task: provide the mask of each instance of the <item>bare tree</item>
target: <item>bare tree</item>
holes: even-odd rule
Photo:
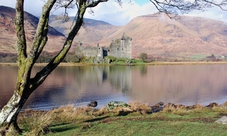
[[[197,10],[204,11],[209,8],[216,7],[218,7],[223,10],[226,11],[227,5],[227,0],[150,0],[151,2],[156,8],[159,12],[163,12],[169,14],[178,14],[183,13],[181,14],[188,13],[193,10]]]
[[[88,8],[97,6],[100,2],[105,2],[108,0],[75,0],[77,1],[71,0],[46,0],[42,10],[35,36],[29,52],[26,52],[27,47],[25,30],[24,29],[24,0],[16,0],[16,9],[15,26],[17,38],[17,43],[16,41],[18,55],[17,59],[18,67],[18,72],[17,81],[13,96],[11,98],[8,102],[2,109],[0,113],[0,126],[4,125],[7,128],[11,126],[17,131],[22,132],[18,126],[17,121],[17,117],[24,104],[28,98],[36,88],[42,84],[47,77],[60,63],[63,60],[70,48],[74,38],[78,32],[83,23],[83,17],[86,10]],[[46,44],[48,39],[47,35],[48,31],[48,24],[50,12],[52,8],[56,8],[63,7],[66,9],[74,6],[75,4],[77,10],[76,15],[76,21],[68,35],[62,48],[59,52],[43,69],[36,73],[35,77],[31,77],[31,72],[34,65]]]
[[[24,104],[28,98],[34,91],[38,87],[42,84],[47,77],[60,63],[64,58],[68,52],[72,44],[74,38],[78,32],[83,23],[83,17],[87,8],[98,6],[97,5],[102,2],[106,2],[109,0],[42,0],[46,2],[43,7],[34,39],[29,52],[26,51],[27,49],[26,35],[24,29],[24,0],[16,0],[16,11],[15,24],[17,39],[17,51],[18,55],[17,59],[18,67],[18,73],[16,85],[13,96],[11,98],[8,102],[2,109],[0,113],[0,126],[3,126],[7,128],[11,126],[20,133],[21,131],[17,123],[17,117]],[[75,8],[76,21],[68,35],[62,48],[58,53],[43,69],[36,73],[35,77],[31,77],[31,72],[33,67],[47,42],[48,24],[50,12],[52,10],[56,10],[61,7],[65,8],[65,14],[63,15],[63,19],[67,20],[67,8]],[[224,10],[224,8],[227,4],[226,0],[224,0],[218,3],[213,0],[174,0],[149,0],[154,4],[158,11],[168,13],[190,12],[192,10],[202,10],[216,6]],[[117,2],[121,5],[121,0],[114,0]]]

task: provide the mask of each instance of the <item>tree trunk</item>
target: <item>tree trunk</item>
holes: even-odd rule
[[[46,78],[60,63],[64,58],[68,52],[72,44],[74,38],[78,32],[83,23],[83,17],[87,7],[93,7],[97,6],[101,2],[106,2],[107,0],[88,1],[84,0],[77,1],[78,6],[77,19],[75,24],[73,28],[70,32],[64,44],[62,49],[41,71],[37,72],[35,76],[31,79],[31,71],[33,66],[40,54],[47,41],[48,23],[50,10],[51,10],[56,0],[48,0],[44,6],[42,14],[39,21],[37,30],[30,52],[27,56],[26,49],[26,38],[24,28],[24,22],[23,8],[24,0],[17,0],[16,8],[16,12],[15,25],[17,33],[18,60],[18,67],[19,65],[18,73],[18,77],[17,81],[16,88],[13,95],[9,101],[2,109],[0,113],[0,126],[4,125],[8,129],[11,125],[16,132],[21,133],[21,131],[17,123],[17,117],[24,104],[27,100],[31,93],[40,85],[41,85]],[[0,132],[3,136],[5,132]]]
[[[12,124],[15,131],[19,133],[21,133],[22,132],[19,127],[17,123],[17,117],[24,104],[28,98],[30,94],[26,93],[26,95],[23,94],[22,96],[19,94],[17,93],[20,91],[15,91],[13,95],[9,101],[2,109],[0,113],[0,125],[4,125],[6,128],[7,130],[11,124]]]

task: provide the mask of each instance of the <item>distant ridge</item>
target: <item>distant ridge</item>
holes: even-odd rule
[[[107,37],[117,31],[120,27],[112,25],[106,22],[98,20],[91,19],[85,18],[84,21],[84,23],[74,40],[75,43],[80,42],[84,43],[83,44],[83,45],[96,46],[98,42],[99,41],[106,38]],[[62,22],[62,20],[57,20],[55,16],[51,16],[50,19],[50,25],[54,27],[55,29],[64,34],[67,36],[70,30],[73,23],[75,23],[74,17],[72,17],[66,22]],[[121,33],[118,38],[122,36],[122,34]],[[108,41],[108,44],[112,43],[110,42],[112,41]]]
[[[14,24],[15,13],[15,9],[8,7],[4,6],[0,6],[0,48],[0,52],[4,53],[15,53],[16,51],[14,46],[16,41],[16,38]],[[47,45],[48,46],[43,49],[46,51],[51,52],[56,51],[56,50],[61,48],[61,47],[64,42],[65,37],[64,34],[61,33],[54,29],[53,27],[49,26],[48,36],[49,38]],[[24,12],[25,24],[26,37],[27,39],[28,45],[30,45],[34,37],[39,19],[31,14]]]
[[[227,55],[227,40],[226,42],[227,34],[227,24],[220,21],[196,17],[181,16],[180,15],[178,19],[174,20],[169,19],[166,15],[162,14],[154,14],[152,15],[142,16],[134,18],[133,20],[123,27],[119,29],[113,34],[109,36],[107,40],[113,39],[117,37],[124,32],[133,39],[133,50],[134,56],[138,56],[142,52],[144,52],[154,56],[171,57],[187,57],[189,58],[199,54],[204,55],[204,56],[213,54],[218,55]]]
[[[216,56],[227,56],[227,24],[223,22],[199,17],[178,16],[178,19],[170,19],[164,14],[153,14],[136,17],[127,24],[121,27],[112,25],[103,21],[88,19],[84,19],[84,24],[74,40],[73,47],[75,47],[79,41],[85,46],[97,46],[98,42],[102,46],[109,46],[112,40],[120,38],[123,33],[132,38],[133,53],[133,57],[138,57],[142,53],[146,53],[150,56],[168,58],[195,58],[199,56],[202,57],[210,56],[212,53]],[[13,24],[14,10],[11,8],[0,6],[0,52],[4,52],[8,53],[15,52],[13,47],[15,44],[15,32]],[[49,36],[51,37],[46,50],[50,52],[58,51],[64,42],[64,35],[67,35],[73,22],[72,23],[73,18],[69,21],[64,23],[60,20],[56,20],[54,16],[51,16],[50,20],[50,24],[54,29],[50,29]],[[27,36],[28,41],[31,41],[33,37],[38,19],[29,13],[26,13],[26,28],[29,33]],[[52,37],[54,40],[51,41]]]
[[[119,38],[124,32],[130,37],[132,37],[133,53],[133,57],[138,57],[142,53],[146,53],[151,56],[171,58],[194,58],[197,56],[205,57],[212,54],[227,56],[227,24],[223,22],[199,17],[180,16],[176,19],[172,19],[168,18],[165,14],[151,14],[137,17],[132,20],[127,24],[125,26],[119,27],[108,24],[99,25],[99,27],[97,27],[96,23],[90,23],[88,27],[85,20],[85,27],[81,30],[76,38],[77,40],[82,42],[85,46],[87,45],[94,46],[98,43],[102,46],[108,46],[112,40]],[[57,24],[59,27],[59,22],[54,21],[50,23],[54,28]],[[61,27],[61,32],[69,31],[67,29],[63,24]],[[91,20],[94,22],[96,20]]]

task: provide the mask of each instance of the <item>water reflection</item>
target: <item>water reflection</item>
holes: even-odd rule
[[[131,73],[130,67],[123,67],[93,66],[80,66],[78,67],[60,67],[56,69],[53,73],[41,87],[33,95],[35,99],[31,98],[27,107],[33,108],[43,106],[41,108],[57,107],[60,105],[70,104],[81,105],[85,105],[89,102],[93,100],[99,101],[99,107],[104,105],[108,102],[114,100],[128,101],[128,96],[125,96],[123,92],[131,90]],[[56,79],[63,82],[54,84]],[[47,102],[50,106],[44,105],[42,104]],[[39,96],[41,91],[43,96]],[[41,88],[46,87],[45,89]],[[48,86],[45,85],[48,84]],[[42,97],[44,98],[39,98]]]
[[[10,98],[12,96],[16,81],[17,73],[16,74],[17,70],[17,67],[11,66],[12,67],[6,66],[0,66],[0,96],[1,94],[0,103],[0,108],[5,105]]]
[[[97,100],[100,107],[113,100],[118,100],[127,102],[130,101],[139,101],[150,104],[154,104],[160,101],[167,103],[169,102],[186,104],[189,105],[197,103],[207,104],[214,101],[220,103],[227,101],[227,65],[165,65],[160,66],[132,66],[134,67],[126,66],[76,66],[66,67],[62,66],[57,68],[46,80],[32,95],[26,103],[25,108],[44,109],[49,109],[63,105],[69,104],[84,105],[93,100]],[[16,79],[16,67],[8,66],[0,66],[0,94],[1,92],[0,107],[1,107],[7,102],[12,94]],[[34,73],[42,68],[40,67],[35,67]]]
[[[198,103],[207,104],[214,101],[221,103],[225,102],[227,97],[227,65],[171,65],[167,66],[151,66],[147,67],[147,74],[141,74],[141,72],[134,70],[133,73],[133,77],[132,89],[132,93],[129,95],[135,99],[141,100],[145,102],[151,103],[155,103],[159,101],[168,102],[180,103],[190,105],[188,104],[193,104]]]

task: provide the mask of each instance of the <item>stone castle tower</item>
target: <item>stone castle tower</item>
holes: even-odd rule
[[[119,58],[127,58],[132,59],[132,38],[129,37],[124,34],[123,35],[121,39],[119,39],[113,40],[110,45],[108,49],[108,56],[113,56]]]

